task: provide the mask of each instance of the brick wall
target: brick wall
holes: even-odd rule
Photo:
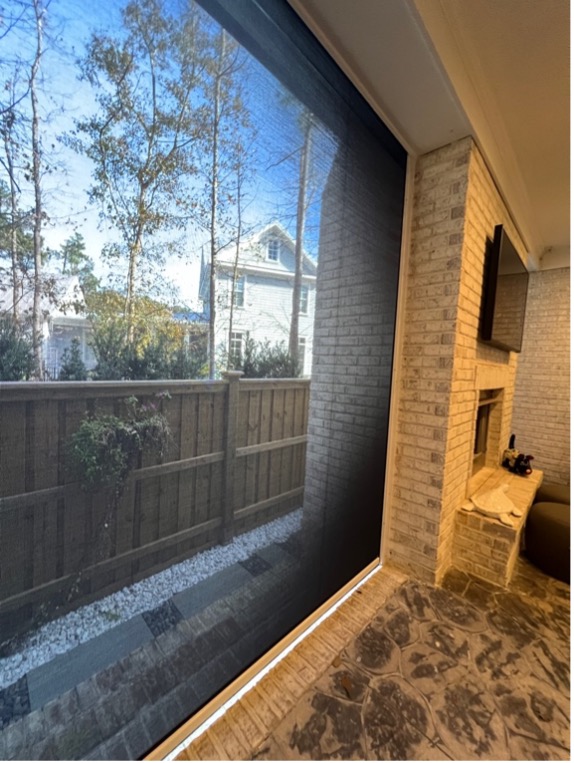
[[[327,597],[379,556],[395,320],[402,227],[405,170],[398,162],[369,151],[368,135],[341,149],[335,158],[323,198],[317,281],[313,362],[310,397],[305,498],[307,556],[315,565],[309,572],[307,585],[318,584],[320,600]]]
[[[545,479],[565,485],[570,482],[570,268],[555,269],[530,273],[528,299],[522,352],[519,357],[516,382],[515,403],[512,421],[512,430],[517,436],[516,444],[519,449],[535,456],[534,466],[544,472]]]
[[[439,580],[451,564],[455,512],[476,482],[471,480],[476,409],[479,389],[505,389],[501,404],[499,452],[491,460],[496,462],[509,437],[517,355],[478,342],[486,243],[496,224],[502,223],[524,259],[526,255],[506,207],[474,142],[469,137],[419,158],[416,168],[411,246],[408,263],[404,343],[402,347],[394,492],[391,506],[386,508],[386,559],[427,581]]]

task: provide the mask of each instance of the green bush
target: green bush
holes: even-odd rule
[[[65,349],[62,358],[62,362],[59,377],[59,381],[82,381],[87,379],[87,369],[81,357],[80,342],[78,338],[72,339],[70,347]]]
[[[145,338],[139,330],[131,343],[127,341],[127,327],[123,318],[94,324],[92,343],[97,362],[94,372],[94,377],[99,380],[141,380],[194,379],[204,377],[207,360],[207,344],[205,334],[200,334],[188,340],[184,337],[170,335],[166,328],[147,329]]]
[[[170,429],[167,421],[159,409],[159,401],[141,405],[136,397],[126,399],[126,416],[122,418],[112,415],[97,415],[84,419],[77,430],[71,437],[68,443],[68,450],[71,469],[84,491],[112,490],[116,498],[120,497],[130,472],[136,467],[139,458],[143,451],[161,456],[166,452],[170,439]],[[165,397],[167,393],[164,393],[157,398]]]
[[[208,375],[207,356],[207,343],[205,334],[194,338],[189,346],[183,342],[172,357],[170,365],[170,378],[175,379],[199,379],[204,378]]]
[[[291,356],[284,342],[279,342],[273,345],[268,340],[264,342],[256,342],[249,337],[245,343],[243,357],[240,363],[235,363],[236,368],[243,371],[245,378],[292,378],[300,376],[301,371],[298,359]]]
[[[7,314],[0,316],[0,381],[18,381],[27,380],[32,376],[34,369],[34,357],[32,336],[29,331]]]
[[[127,341],[127,334],[125,322],[120,319],[94,323],[91,344],[97,361],[93,376],[98,380],[120,380],[129,378],[130,351]]]

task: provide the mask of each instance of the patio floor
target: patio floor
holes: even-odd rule
[[[246,702],[242,701],[180,755],[179,759],[323,760],[328,759],[414,760],[523,760],[570,759],[570,635],[570,587],[547,577],[521,558],[510,590],[501,589],[453,571],[440,589],[410,580],[396,581],[383,606],[376,609],[365,626],[357,628],[345,646],[333,655],[333,644],[341,633],[336,614],[317,628],[310,645],[303,641],[286,659],[282,674],[263,680]],[[328,666],[299,693],[287,679],[297,663],[288,664],[291,657],[310,666],[322,643],[330,657]],[[383,570],[347,603],[343,619],[358,621],[366,599],[389,573]],[[245,715],[261,724],[267,707],[267,736],[252,747],[241,728]],[[286,713],[277,712],[277,683],[286,695],[300,693]]]
[[[569,706],[569,587],[545,576],[521,559],[509,592],[453,572],[442,589],[418,583],[391,569],[380,570],[191,746],[178,755],[179,759],[570,759]],[[255,658],[252,633],[254,612],[259,635],[269,643],[281,636],[281,615],[293,613],[287,580],[297,565],[297,545],[292,543],[270,545],[242,564],[235,564],[153,610],[113,630],[30,673],[0,697],[0,760],[41,759],[137,760],[210,697],[212,690]]]

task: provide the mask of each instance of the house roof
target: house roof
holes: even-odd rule
[[[194,311],[190,310],[186,311],[174,312],[172,316],[173,320],[177,322],[188,323],[204,323],[208,322],[209,318],[208,314],[205,312],[201,313]]]
[[[267,260],[264,248],[269,237],[276,237],[281,239],[291,254],[295,253],[295,242],[284,227],[279,222],[275,221],[258,230],[245,239],[240,246],[239,261],[241,272],[277,278],[291,277],[294,273],[295,267],[289,268],[284,258],[276,264]],[[217,267],[224,272],[231,272],[235,266],[237,251],[234,243],[221,250],[217,256]],[[202,255],[199,290],[200,299],[207,301],[209,293],[209,262]],[[316,280],[317,264],[304,250],[303,255],[303,280],[309,284]]]
[[[285,260],[277,265],[267,260],[264,248],[268,238],[279,238],[291,253],[295,253],[295,241],[283,226],[277,220],[254,232],[244,240],[240,247],[240,260],[242,269],[248,268],[253,271],[257,271],[263,274],[276,275],[282,271],[293,274],[295,270],[286,267]],[[217,260],[219,266],[234,266],[236,254],[236,248],[234,244],[225,248],[218,253]],[[317,268],[315,262],[304,250],[303,255],[303,276],[315,277]]]
[[[81,318],[86,306],[78,275],[62,275],[57,273],[45,272],[42,279],[44,287],[41,299],[41,310],[45,317],[56,318],[64,316]],[[31,314],[33,309],[34,287],[31,279],[25,279],[22,287],[21,296],[18,302],[18,307],[21,314]],[[0,312],[11,312],[13,308],[13,297],[11,285],[9,287],[0,289]]]

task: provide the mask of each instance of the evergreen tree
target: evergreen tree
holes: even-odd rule
[[[87,369],[82,358],[80,346],[80,342],[78,338],[73,338],[71,342],[70,347],[65,349],[62,358],[61,368],[59,376],[59,381],[82,381],[87,379]]]

